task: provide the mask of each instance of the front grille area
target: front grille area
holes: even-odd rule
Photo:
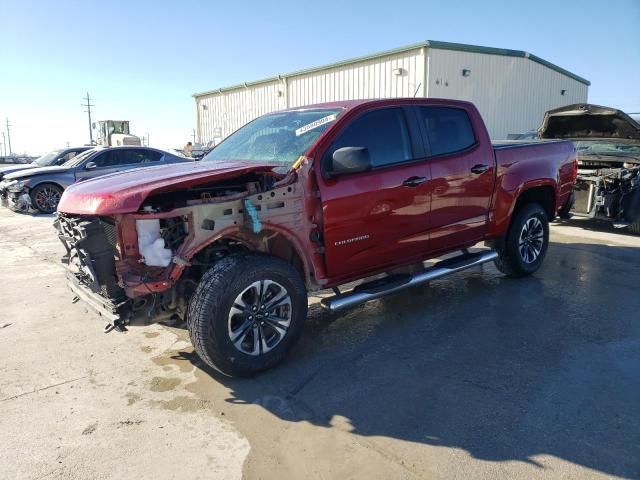
[[[81,283],[88,287],[93,291],[112,301],[119,301],[126,298],[124,290],[118,285],[115,262],[117,258],[116,246],[117,242],[116,225],[109,220],[96,217],[72,217],[59,214],[55,223],[60,238],[67,251],[62,260]]]

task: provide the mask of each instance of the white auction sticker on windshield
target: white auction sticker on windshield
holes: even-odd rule
[[[322,118],[303,126],[295,130],[295,135],[298,136],[302,135],[307,132],[318,127],[336,120],[338,114],[333,114]]]

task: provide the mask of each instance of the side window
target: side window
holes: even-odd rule
[[[339,148],[348,147],[364,147],[368,148],[373,168],[404,162],[413,158],[411,144],[404,114],[401,108],[386,108],[366,113],[352,121],[336,138],[329,150],[330,155]]]
[[[152,151],[140,150],[134,149],[136,150],[128,150],[120,152],[124,155],[124,164],[150,163],[151,162],[160,160],[162,155],[158,152]]]
[[[76,152],[72,151],[68,152],[62,156],[56,161],[56,165],[61,165],[70,160],[75,156]]]
[[[431,149],[431,155],[441,155],[461,151],[470,147],[476,143],[474,132],[469,116],[465,110],[458,108],[425,106],[418,109],[420,120],[425,127],[430,145]]]
[[[121,160],[121,164],[127,165],[132,164],[137,164],[143,162],[144,158],[139,151],[135,150],[120,150]]]
[[[141,155],[143,163],[147,163],[160,161],[163,155],[159,152],[148,150],[146,151],[139,151],[140,156]]]
[[[119,157],[119,152],[114,150],[110,150],[99,154],[89,161],[94,162],[98,168],[105,168],[114,167],[120,164]]]

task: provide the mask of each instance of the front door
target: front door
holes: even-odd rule
[[[327,273],[333,279],[367,273],[415,256],[421,256],[427,247],[428,214],[429,204],[428,182],[430,174],[421,144],[415,141],[419,133],[411,112],[401,107],[390,107],[365,112],[346,125],[322,156],[322,161],[327,162],[335,150],[344,147],[367,147],[371,159],[372,170],[368,172],[346,175],[331,179],[325,179],[318,175],[323,209],[324,229],[323,233]]]
[[[117,149],[108,149],[91,157],[79,167],[75,175],[77,181],[88,179],[119,171],[121,168],[121,150]],[[88,164],[91,168],[86,168]]]

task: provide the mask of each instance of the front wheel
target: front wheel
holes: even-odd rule
[[[197,353],[205,363],[224,374],[231,376],[245,376],[273,367],[283,359],[300,336],[307,313],[307,296],[305,287],[299,274],[293,266],[281,259],[264,255],[239,255],[224,258],[215,264],[202,278],[189,304],[187,315],[187,324],[191,340]]]
[[[544,209],[538,203],[530,203],[524,205],[518,210],[513,219],[503,244],[499,250],[499,256],[495,263],[497,268],[507,276],[518,277],[534,274],[540,267],[546,254],[549,242],[549,231],[548,218]]]
[[[32,206],[41,212],[47,214],[55,212],[63,192],[62,188],[53,184],[42,184],[33,188],[30,193]]]

